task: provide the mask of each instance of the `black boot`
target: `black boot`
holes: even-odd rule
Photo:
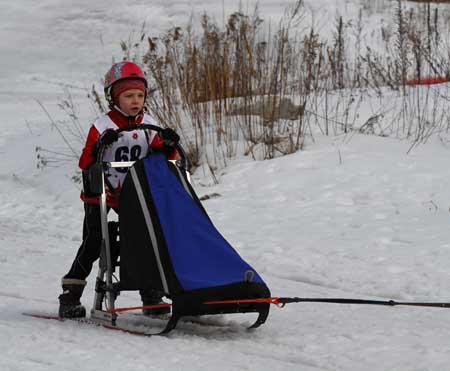
[[[85,307],[81,305],[80,299],[87,281],[83,280],[63,278],[62,283],[63,293],[59,297],[59,316],[63,318],[81,318],[86,316],[86,311]]]
[[[160,304],[166,304],[162,299],[163,294],[155,290],[141,290],[140,292],[143,306],[148,306]],[[143,314],[146,316],[162,316],[169,315],[171,311],[169,307],[160,307],[162,308],[143,309]]]

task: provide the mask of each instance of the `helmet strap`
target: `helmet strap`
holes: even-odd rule
[[[125,113],[118,105],[113,102],[110,104],[110,108],[115,110],[121,114],[128,119],[137,119],[135,118],[144,112],[144,109],[143,109],[134,116],[131,116]]]

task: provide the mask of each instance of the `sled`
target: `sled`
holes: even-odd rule
[[[90,313],[93,320],[115,326],[121,312],[146,308],[171,307],[171,316],[165,327],[159,334],[165,334],[173,330],[181,317],[237,313],[258,313],[257,320],[248,328],[257,328],[265,322],[269,313],[270,302],[257,300],[271,297],[267,286],[258,274],[217,231],[190,184],[187,169],[187,156],[179,143],[176,148],[181,158],[175,162],[168,161],[164,154],[157,150],[151,150],[146,157],[137,161],[102,162],[104,148],[100,148],[96,161],[89,172],[91,191],[100,195],[102,242],[93,307]],[[143,307],[115,308],[116,300],[121,291],[150,290],[161,292],[171,303]],[[118,210],[119,222],[109,221],[106,199],[108,184],[107,176],[109,168],[129,168],[121,190]],[[125,130],[153,130],[158,132],[163,129],[153,125],[142,124],[131,126]],[[114,279],[115,268],[119,268],[119,280]],[[117,129],[118,134],[125,129]],[[116,262],[117,254],[121,259]]]
[[[100,321],[90,318],[63,318],[54,313],[36,312],[23,312],[22,315],[37,319],[55,321],[62,323],[69,323],[83,325],[80,327],[94,327],[103,329],[112,330],[133,335],[144,336],[149,337],[155,335],[155,329],[161,328],[165,318],[157,317],[150,317],[137,313],[131,313],[125,316],[117,318],[118,322],[114,325],[104,321]],[[181,329],[184,333],[189,332],[196,331],[201,328],[200,333],[209,333],[214,330],[220,329],[222,331],[235,331],[240,330],[240,325],[236,326],[234,322],[224,322],[220,317],[217,319],[210,317],[201,316],[191,317],[188,316],[180,318],[178,323],[184,324]]]

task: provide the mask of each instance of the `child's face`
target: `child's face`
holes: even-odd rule
[[[125,91],[119,95],[118,102],[120,109],[130,116],[136,116],[142,109],[144,104],[145,96],[144,92],[138,89],[131,89]]]

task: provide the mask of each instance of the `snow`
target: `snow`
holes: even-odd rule
[[[142,338],[69,322],[63,323],[23,317],[22,312],[56,312],[61,279],[81,242],[82,205],[78,198],[79,189],[70,179],[73,163],[41,171],[36,168],[35,145],[54,147],[59,139],[36,100],[42,102],[55,119],[63,117],[56,107],[58,96],[64,95],[59,82],[68,82],[82,89],[73,91],[80,100],[88,87],[102,76],[113,55],[119,56],[118,40],[127,38],[131,30],[138,31],[143,21],[156,33],[185,21],[190,13],[198,14],[205,9],[221,18],[225,2],[187,1],[149,3],[137,0],[64,3],[50,0],[9,2],[0,0],[0,46],[2,53],[0,104],[2,134],[0,138],[0,205],[0,370],[10,371],[35,370],[234,370],[447,370],[449,357],[450,312],[446,309],[318,304],[291,304],[282,309],[273,307],[266,324],[254,331],[244,330],[237,323],[251,323],[251,315],[221,318],[232,325],[228,328],[183,325],[166,337]],[[220,185],[205,187],[199,175],[193,178],[198,195],[217,193],[221,196],[207,200],[204,205],[218,229],[265,280],[274,296],[337,297],[408,301],[449,301],[450,261],[450,173],[448,144],[435,138],[407,153],[412,143],[383,137],[353,134],[339,137],[318,137],[300,152],[270,161],[255,162],[245,158],[237,159],[222,171]],[[356,1],[320,1],[307,3],[318,12],[328,6],[330,15],[339,10],[357,15]],[[277,19],[288,1],[273,2],[260,0],[260,11]],[[90,276],[83,302],[89,309],[93,300],[94,271]],[[119,298],[119,305],[140,304],[137,293],[124,293]],[[226,9],[236,9],[238,2],[226,2]]]

